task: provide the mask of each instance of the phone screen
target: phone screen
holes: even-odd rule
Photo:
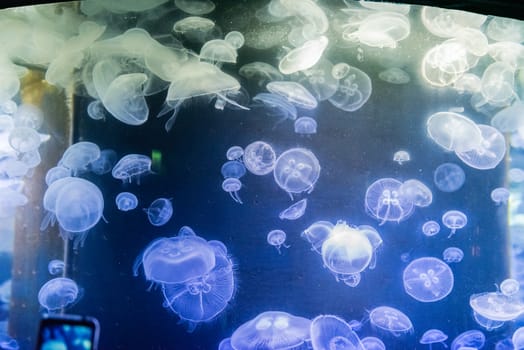
[[[47,316],[41,320],[39,330],[36,350],[96,350],[97,346],[99,329],[98,321],[94,318],[71,315],[61,315],[59,316]]]

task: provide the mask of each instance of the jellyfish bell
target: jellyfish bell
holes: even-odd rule
[[[431,190],[423,183],[415,179],[411,179],[402,183],[399,189],[400,196],[405,198],[410,201],[416,206],[421,207],[426,207],[430,205],[433,200],[433,196]]]
[[[470,296],[470,305],[473,310],[482,316],[491,320],[498,321],[509,321],[514,320],[524,313],[524,304],[517,298],[513,295],[507,295],[500,292],[486,292],[484,293],[474,294]]]
[[[443,163],[437,167],[434,173],[434,182],[438,189],[444,192],[453,192],[458,190],[462,187],[465,182],[466,177],[464,172],[461,167],[456,164],[452,163]]]
[[[278,94],[286,98],[288,102],[289,102],[300,108],[309,110],[314,109],[318,106],[318,102],[316,99],[304,86],[299,83],[291,81],[272,81],[266,85],[267,90],[273,93]]]
[[[311,249],[317,253],[321,254],[321,247],[324,242],[330,235],[333,229],[334,225],[330,222],[321,220],[322,221],[317,221],[312,224],[301,233],[301,237],[311,244],[312,248]]]
[[[294,220],[298,219],[303,216],[307,207],[307,198],[305,198],[293,204],[284,210],[279,214],[279,218],[283,220]]]
[[[445,345],[444,342],[448,339],[448,335],[438,329],[430,329],[426,331],[425,331],[419,341],[420,344],[430,344],[441,343]]]
[[[217,62],[236,63],[237,59],[237,54],[236,49],[231,43],[226,40],[222,39],[214,39],[206,42],[201,48],[199,56],[201,60],[209,61],[214,63]]]
[[[380,226],[386,222],[393,221],[399,222],[408,218],[413,213],[413,202],[407,198],[401,195],[400,189],[403,183],[393,178],[382,178],[370,185],[366,191],[365,200],[366,211],[373,217],[381,221]]]
[[[520,288],[520,283],[519,281],[515,279],[510,278],[503,281],[502,281],[500,285],[500,289],[501,293],[507,296],[512,296],[519,292]]]
[[[483,170],[494,168],[500,164],[506,154],[506,143],[504,135],[500,131],[493,127],[488,125],[478,125],[482,136],[482,140],[478,146],[471,150],[462,152],[455,152],[456,154],[464,163],[473,168]]]
[[[463,228],[467,224],[468,220],[466,215],[460,211],[456,210],[452,210],[445,212],[442,217],[442,221],[445,226],[451,229],[450,236],[449,234],[448,238],[455,234],[456,230],[459,229]]]
[[[292,50],[280,60],[279,67],[280,72],[284,74],[290,74],[308,69],[314,66],[319,61],[327,47],[329,41],[327,37],[323,36],[318,37],[318,38],[307,41],[299,47]]]
[[[244,204],[243,203],[238,193],[241,188],[242,188],[242,184],[240,180],[238,178],[232,177],[228,177],[230,178],[225,178],[222,183],[222,189],[229,194],[234,201],[240,204]]]
[[[345,77],[340,79],[338,89],[328,100],[336,107],[345,111],[352,112],[360,109],[370,98],[372,91],[372,85],[370,77],[364,72],[356,67],[350,66],[350,67]]]
[[[455,247],[447,247],[443,252],[443,259],[446,263],[450,264],[451,263],[456,263],[461,262],[464,256],[464,252],[459,248]]]
[[[316,133],[317,131],[317,123],[314,118],[308,117],[300,117],[295,120],[294,126],[294,130],[296,134],[307,135],[311,135]]]
[[[281,253],[281,247],[287,248],[291,247],[285,243],[287,237],[285,232],[281,230],[277,229],[278,230],[273,230],[268,233],[267,236],[267,241],[270,245],[275,247],[279,253],[280,255]]]
[[[63,167],[70,169],[73,175],[78,175],[79,173],[87,171],[89,169],[89,165],[100,157],[101,151],[98,145],[92,142],[85,141],[81,141],[73,144],[66,149],[61,158],[58,164]]]
[[[443,299],[449,295],[453,288],[454,284],[454,277],[452,272],[448,265],[439,259],[431,257],[425,257],[413,260],[404,270],[403,275],[403,281],[405,292],[416,300],[423,302],[434,302]]]
[[[240,162],[236,160],[231,160],[224,163],[221,168],[221,173],[224,178],[236,178],[238,179],[242,177],[246,174],[246,168],[243,163]]]
[[[144,212],[146,212],[148,219],[151,224],[155,226],[161,226],[167,223],[171,219],[173,212],[173,208],[171,200],[166,198],[157,198],[151,203],[149,207],[144,209]]]
[[[440,146],[449,151],[464,152],[477,148],[482,143],[482,133],[478,126],[470,119],[460,114],[452,112],[438,112],[432,115],[431,115],[426,124],[428,135]]]
[[[292,148],[282,153],[275,162],[273,173],[275,181],[279,187],[288,193],[292,197],[293,192],[296,194],[304,192],[310,193],[314,188],[314,186],[319,177],[321,168],[317,158],[312,152],[304,148]]]
[[[124,183],[127,182],[131,183],[135,178],[140,185],[140,177],[145,174],[151,173],[151,158],[147,156],[138,154],[127,154],[120,159],[115,165],[112,170],[112,174],[113,178],[122,180]]]
[[[453,341],[450,346],[450,350],[458,350],[466,348],[477,349],[481,349],[484,345],[486,340],[485,336],[482,331],[476,330],[468,330],[458,335]]]
[[[311,343],[314,349],[322,350],[341,349],[361,349],[363,346],[358,336],[352,328],[346,321],[339,317],[334,315],[320,315],[311,320]]]
[[[256,61],[244,65],[240,67],[239,72],[238,70],[239,75],[249,80],[256,80],[258,86],[263,87],[268,83],[272,81],[282,81],[284,78],[282,74],[278,70],[278,69],[267,63],[263,62]]]
[[[256,141],[246,146],[244,150],[243,160],[247,170],[256,175],[265,175],[270,173],[274,169],[276,162],[276,154],[271,145],[263,141]]]
[[[391,334],[396,337],[400,337],[402,335],[413,332],[413,325],[411,321],[408,316],[401,311],[395,308],[388,306],[380,306],[373,309],[369,314],[370,321],[373,326],[383,331]]]
[[[410,154],[406,151],[402,150],[398,150],[400,151],[395,152],[393,156],[393,161],[397,162],[400,166],[401,165],[405,162],[411,161],[410,160]]]
[[[63,277],[57,277],[46,282],[40,289],[38,293],[38,300],[41,306],[50,312],[56,312],[61,309],[69,307],[77,301],[80,295],[80,290],[76,282],[71,279]]]

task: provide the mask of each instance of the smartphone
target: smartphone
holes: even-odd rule
[[[47,315],[41,319],[38,333],[36,350],[96,350],[98,345],[99,329],[99,324],[96,318],[88,316],[72,315]]]

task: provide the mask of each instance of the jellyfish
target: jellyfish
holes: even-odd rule
[[[246,169],[252,173],[256,175],[265,175],[271,172],[275,166],[276,160],[276,155],[274,150],[272,146],[265,142],[261,141],[256,141],[245,147],[244,152],[243,159]]]
[[[361,343],[364,349],[369,350],[386,350],[386,346],[385,345],[379,338],[371,336],[369,336],[362,339],[361,338]]]
[[[318,350],[347,349],[358,349],[363,346],[358,336],[348,323],[341,318],[333,315],[321,315],[314,318],[311,322],[310,330],[311,332],[311,342],[313,349]]]
[[[246,168],[243,163],[240,162],[235,160],[231,160],[224,163],[221,168],[221,173],[224,178],[236,178],[238,179],[244,176],[246,172]]]
[[[323,242],[321,250],[322,257],[324,264],[335,276],[344,275],[350,275],[359,273],[366,269],[370,264],[373,253],[373,247],[367,236],[358,229],[349,227],[345,222],[339,221],[334,227],[329,237]]]
[[[434,182],[438,189],[444,192],[452,192],[456,191],[461,188],[465,181],[465,174],[461,167],[453,163],[443,163],[437,167],[434,173]]]
[[[242,186],[242,184],[240,180],[236,178],[232,177],[228,178],[226,178],[222,183],[222,189],[229,194],[234,201],[240,204],[244,204],[243,203],[238,193]]]
[[[317,123],[314,118],[308,117],[301,117],[296,119],[294,125],[294,129],[295,133],[303,135],[308,135],[315,134],[317,131]]]
[[[305,191],[310,194],[314,187],[314,186],[319,177],[321,168],[317,158],[311,151],[303,148],[292,148],[282,153],[275,162],[274,169],[274,178],[277,185],[289,194],[291,198],[293,193],[297,194]]]
[[[512,349],[523,349],[524,347],[524,327],[518,327],[514,332],[511,338],[512,344]]]
[[[281,249],[282,245],[285,249],[291,247],[285,243],[286,239],[286,234],[284,231],[280,230],[276,229],[278,230],[273,230],[268,233],[267,236],[267,242],[271,245],[275,247],[279,253],[280,255],[281,253]]]
[[[61,309],[65,308],[76,302],[79,296],[79,288],[75,281],[71,279],[63,277],[57,277],[46,282],[40,289],[38,293],[38,300],[41,306],[50,312],[57,312]]]
[[[451,263],[457,263],[463,260],[464,255],[463,251],[459,248],[455,247],[447,247],[443,252],[443,259],[446,263],[450,264]]]
[[[455,152],[456,154],[464,163],[473,168],[483,170],[495,168],[502,160],[506,152],[506,142],[502,133],[494,127],[479,124],[478,127],[480,129],[482,136],[482,140],[478,146],[471,150],[463,152]]]
[[[213,39],[206,42],[201,48],[199,56],[201,60],[206,60],[212,62],[219,62],[236,63],[237,59],[237,54],[236,49],[231,43],[226,40],[222,39]]]
[[[350,69],[351,67],[346,63],[342,62],[334,65],[333,65],[331,73],[334,78],[338,80],[339,80],[345,77],[349,74]]]
[[[140,184],[140,176],[141,176],[147,173],[151,173],[151,160],[148,156],[137,154],[127,154],[118,161],[115,165],[112,170],[112,174],[113,178],[122,180],[123,183],[131,183],[135,178],[138,184]]]
[[[433,196],[431,190],[423,183],[415,179],[411,179],[406,181],[400,186],[399,191],[400,196],[412,202],[414,206],[422,207],[426,207],[430,205],[433,200]]]
[[[21,127],[16,127],[11,130],[8,137],[8,140],[10,147],[19,153],[24,153],[32,151],[37,150],[40,145],[41,141],[40,135],[35,129],[27,127],[19,126]]]
[[[100,148],[95,143],[84,141],[78,142],[69,146],[63,154],[58,164],[60,166],[70,169],[74,176],[78,175],[79,173],[87,171],[90,164],[99,158],[101,153]]]
[[[102,102],[103,101],[97,100],[90,102],[87,108],[87,112],[89,117],[94,120],[105,120],[106,114],[106,110]]]
[[[491,331],[498,328],[502,327],[505,323],[504,321],[500,321],[492,320],[481,315],[475,311],[473,311],[473,317],[476,323],[487,330],[487,331]]]
[[[482,24],[486,21],[487,16],[469,12],[457,10],[445,9],[434,7],[424,6],[422,9],[422,21],[425,27],[432,33],[437,36],[444,38],[454,37],[457,31],[463,28],[471,27],[472,28],[480,28]]]
[[[318,106],[318,102],[314,96],[302,85],[299,83],[291,81],[272,81],[266,85],[266,88],[269,92],[280,95],[285,98],[291,103],[297,107],[309,110],[314,109]]]
[[[509,200],[510,194],[509,190],[503,187],[499,187],[492,190],[490,197],[496,205],[505,204],[507,204],[508,200]]]
[[[137,197],[133,193],[127,192],[121,192],[116,196],[115,200],[117,207],[120,211],[129,211],[135,209],[138,205],[138,201]]]
[[[337,90],[339,85],[339,81],[333,77],[331,73],[333,65],[328,59],[321,59],[312,67],[302,71],[301,77],[297,80],[301,84],[319,101],[323,101],[329,99]]]
[[[377,251],[381,246],[383,244],[383,240],[377,230],[372,227],[368,225],[359,225],[358,230],[366,235],[371,244],[373,249],[373,253],[370,262],[368,266],[369,269],[373,269],[376,267],[377,255]]]
[[[210,241],[206,243],[213,251],[215,258],[215,266],[208,272],[186,281],[183,283],[167,284],[163,284],[162,289],[164,296],[164,306],[167,307],[175,313],[184,321],[188,322],[189,326],[188,332],[192,332],[198,323],[210,321],[215,318],[225,309],[232,298],[235,290],[235,284],[233,264],[230,258],[227,254],[227,248],[220,242],[215,245]]]
[[[38,130],[42,125],[44,120],[44,116],[42,110],[35,106],[30,104],[25,104],[23,103],[18,106],[16,110],[12,114],[15,126],[23,126]]]
[[[408,18],[404,15],[400,13],[390,12],[379,12],[381,13],[371,14],[365,18],[355,31],[353,25],[344,30],[342,34],[343,39],[352,42],[359,42],[368,46],[381,48],[385,47],[392,48],[396,48],[399,41],[405,39],[410,33],[410,23]]]
[[[253,319],[239,326],[233,333],[231,337],[231,344],[234,349],[252,350],[261,349],[288,349],[297,348],[310,339],[310,330],[311,320],[280,311],[267,311],[258,315]]]
[[[478,126],[470,119],[460,114],[452,112],[437,112],[429,117],[426,125],[428,134],[437,144],[446,150],[450,151],[463,152],[469,151],[477,148],[482,143],[482,133]]]
[[[207,14],[212,12],[215,8],[215,4],[208,0],[175,0],[174,2],[175,6],[184,12],[194,16],[199,16]]]
[[[351,66],[345,77],[339,80],[339,86],[337,92],[329,98],[329,101],[336,107],[345,111],[352,112],[358,110],[367,102],[371,95],[372,91],[372,87],[371,80],[366,73],[355,67]]]
[[[448,339],[448,336],[440,330],[438,329],[430,329],[426,331],[425,331],[419,341],[420,344],[429,344],[429,349],[431,350],[432,348],[432,344],[439,343],[443,344],[446,348],[447,347],[444,342]]]
[[[509,106],[516,96],[515,90],[515,68],[503,62],[493,62],[485,69],[481,79],[480,91],[484,99],[491,105],[499,107]]]
[[[225,338],[219,343],[218,350],[236,350],[232,347],[231,342],[231,338],[229,337],[227,338]]]
[[[167,223],[171,219],[173,212],[173,207],[170,199],[164,198],[157,198],[152,202],[148,208],[143,209],[147,216],[150,223],[155,226],[161,226]]]
[[[452,272],[448,265],[438,258],[429,257],[426,257],[413,260],[404,270],[403,275],[403,281],[405,292],[416,300],[423,302],[434,302],[445,298],[452,290],[454,283],[454,277]]]
[[[262,107],[266,109],[268,115],[273,116],[280,117],[280,120],[275,123],[278,124],[288,119],[293,120],[297,120],[297,110],[295,106],[291,103],[284,97],[280,95],[272,93],[259,93],[253,97],[254,107]]]
[[[117,161],[117,155],[115,151],[110,149],[105,149],[100,151],[100,156],[89,164],[89,169],[94,173],[98,175],[102,175],[110,172],[113,168]]]
[[[57,259],[52,259],[48,264],[48,272],[52,275],[58,275],[63,274],[63,273],[65,269],[65,265],[64,261]]]
[[[411,321],[408,316],[401,311],[395,308],[387,306],[380,306],[375,308],[370,312],[369,316],[371,324],[379,329],[391,334],[396,337],[400,337],[401,335],[413,332],[413,325]]]
[[[501,293],[507,296],[512,296],[516,294],[519,291],[520,287],[520,282],[515,279],[510,278],[503,281],[502,281],[500,285],[500,289]]]
[[[395,153],[393,157],[393,161],[397,162],[400,166],[401,165],[405,162],[410,161],[410,155],[407,151],[401,150],[400,150],[396,152]]]
[[[298,47],[297,47],[290,51],[280,60],[279,67],[280,72],[284,74],[290,74],[308,69],[314,66],[321,58],[324,51],[327,47],[329,41],[326,36],[320,36],[314,39],[308,40]]]
[[[279,214],[279,218],[283,220],[294,220],[298,219],[303,216],[307,207],[307,198],[305,198],[293,204],[284,210]]]
[[[366,210],[370,215],[379,220],[381,225],[388,221],[395,221],[399,222],[406,219],[410,216],[413,211],[413,202],[400,195],[401,182],[392,178],[383,178],[376,181],[368,187],[365,197],[365,202]]]
[[[167,238],[163,237],[152,241],[136,259],[133,268],[134,275],[138,277],[138,270],[142,264],[145,278],[153,284],[157,283],[164,284],[179,284],[208,274],[216,265],[216,261],[215,252],[206,240],[198,236],[191,230],[183,227],[177,236]]]
[[[497,291],[498,292],[487,292],[471,295],[469,303],[473,310],[483,317],[495,321],[509,321],[514,320],[524,314],[524,304],[514,295],[509,295],[509,296]]]
[[[239,74],[243,77],[247,79],[256,80],[259,87],[263,87],[268,83],[272,81],[281,81],[284,79],[282,74],[276,68],[269,64],[264,62],[260,62],[256,61],[243,65],[239,70]]]
[[[467,223],[467,216],[463,213],[461,211],[455,210],[452,210],[445,212],[442,217],[442,221],[445,226],[451,229],[451,231],[448,237],[448,238],[455,234],[456,230],[459,229],[463,228]]]
[[[484,346],[485,342],[485,335],[481,331],[477,330],[469,330],[460,334],[455,338],[451,344],[450,350],[458,350],[462,348],[467,348],[480,349]]]
[[[301,233],[301,237],[311,244],[311,249],[321,255],[321,248],[324,241],[328,238],[332,231],[334,226],[331,222],[327,221],[317,221],[312,224]]]
[[[379,78],[384,81],[393,84],[406,84],[410,82],[410,77],[408,73],[400,68],[395,67],[391,67],[379,73]]]
[[[233,146],[229,148],[226,153],[226,158],[230,161],[236,160],[237,161],[241,161],[243,156],[244,152],[243,148],[239,146]]]

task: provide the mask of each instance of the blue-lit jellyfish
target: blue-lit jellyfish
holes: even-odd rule
[[[437,222],[433,220],[429,220],[424,223],[422,227],[422,231],[425,236],[430,237],[435,235],[439,233],[440,231],[440,226]]]
[[[112,169],[112,175],[115,179],[119,179],[126,183],[126,182],[131,183],[135,178],[138,184],[140,184],[140,177],[146,174],[151,173],[151,165],[152,161],[148,156],[137,154],[128,154],[121,158]]]
[[[121,192],[116,196],[115,201],[117,208],[121,211],[129,211],[135,209],[138,205],[138,201],[137,197],[133,193],[127,192]]]
[[[64,272],[65,268],[65,264],[64,261],[57,259],[52,259],[48,264],[48,272],[52,275],[60,275]]]
[[[101,150],[100,155],[98,158],[89,164],[89,169],[94,173],[98,175],[102,175],[108,173],[112,170],[118,159],[115,151],[110,149]]]
[[[519,327],[519,328],[515,330],[511,338],[513,347],[512,349],[523,349],[524,347],[524,327]]]
[[[450,350],[459,350],[463,348],[476,349],[481,349],[484,345],[486,340],[485,336],[481,331],[477,330],[469,330],[460,334],[455,338],[451,344]]]
[[[322,220],[316,222],[312,224],[301,233],[301,237],[311,244],[311,249],[321,255],[321,248],[324,241],[328,238],[332,231],[334,226],[331,222]]]
[[[263,349],[297,349],[308,340],[310,339],[310,330],[311,320],[280,311],[267,311],[260,314],[253,319],[239,326],[233,333],[231,337],[231,344],[234,349],[252,350]]]
[[[281,253],[281,247],[287,248],[291,247],[285,243],[287,237],[285,232],[277,229],[278,230],[273,230],[268,233],[267,236],[267,241],[270,245],[275,247],[277,250],[280,255]]]
[[[430,205],[433,200],[433,196],[431,191],[425,184],[418,180],[414,179],[409,179],[403,183],[400,187],[399,192],[401,197],[407,200],[412,202],[414,206],[421,207],[426,207]]]
[[[510,279],[512,278],[508,279],[505,279],[500,285],[500,289],[501,293],[507,296],[512,296],[516,294],[519,291],[520,287],[520,282],[515,279]]]
[[[88,171],[88,168],[92,162],[99,158],[101,152],[99,146],[91,142],[83,141],[82,142],[78,142],[69,146],[63,154],[58,164],[60,166],[70,169],[75,176],[82,172]]]
[[[49,169],[46,174],[45,179],[46,184],[49,186],[55,181],[59,179],[72,176],[71,170],[61,166],[56,166]]]
[[[46,282],[40,289],[38,295],[38,300],[41,306],[51,312],[55,312],[67,307],[76,302],[79,296],[79,288],[76,282],[71,279],[63,277],[57,277]]]
[[[286,120],[297,120],[297,110],[295,106],[291,103],[284,97],[280,95],[271,93],[259,93],[253,97],[253,107],[258,107],[266,109],[266,114],[273,117],[277,117],[280,119],[275,123],[278,124]]]
[[[276,161],[274,168],[274,178],[277,185],[288,193],[292,197],[293,193],[301,193],[305,191],[310,194],[313,189],[315,184],[319,177],[321,168],[317,158],[311,151],[303,148],[292,148],[282,153]]]
[[[466,215],[460,211],[456,210],[452,210],[445,212],[442,217],[442,220],[443,224],[451,230],[450,235],[449,233],[448,238],[455,234],[457,229],[461,229],[462,228],[466,225],[468,220]]]
[[[216,265],[210,271],[179,284],[163,284],[162,289],[164,296],[164,306],[169,308],[179,316],[184,321],[188,322],[190,333],[199,323],[209,321],[213,319],[225,309],[232,298],[235,290],[234,273],[232,261],[227,254],[227,250],[223,244],[211,244],[211,240],[208,245],[214,252]]]
[[[261,141],[256,141],[245,147],[244,152],[243,159],[246,169],[252,173],[256,175],[265,175],[271,172],[275,166],[276,155],[271,145],[265,142]]]
[[[483,316],[477,312],[473,310],[473,317],[476,323],[488,331],[491,331],[498,328],[502,327],[505,323],[504,321],[500,321],[492,320]]]
[[[371,244],[373,249],[373,253],[370,262],[368,266],[369,269],[373,269],[376,267],[377,257],[377,252],[382,245],[383,244],[383,240],[378,231],[371,226],[367,225],[359,225],[357,229],[367,237]]]
[[[400,151],[395,152],[393,156],[393,161],[397,162],[400,166],[401,165],[405,162],[411,161],[410,160],[410,155],[407,151],[403,150],[398,150]]]
[[[413,332],[413,325],[411,321],[408,316],[401,311],[395,308],[387,306],[380,306],[375,308],[370,312],[369,317],[371,324],[375,327],[381,330],[391,334],[396,337],[399,337],[405,334]]]
[[[191,234],[192,230],[181,228],[182,234],[170,238],[163,237],[152,241],[136,259],[133,267],[134,275],[137,276],[139,268],[142,264],[146,280],[152,283],[168,284],[181,283],[200,277],[209,273],[216,265],[215,253],[213,249],[207,241],[193,233]]]
[[[434,302],[443,299],[452,291],[454,283],[454,277],[452,271],[446,263],[439,259],[431,257],[426,257],[413,260],[404,270],[403,275],[403,282],[406,293],[415,299],[422,302]]]
[[[229,337],[224,339],[219,343],[218,350],[236,350],[232,347],[231,342],[231,338]]]
[[[511,295],[507,295],[498,291],[493,292],[485,292],[471,295],[469,302],[471,308],[482,317],[494,321],[512,321],[524,314],[524,305],[519,298],[517,298],[515,294]]]
[[[399,222],[406,219],[413,211],[413,202],[410,200],[401,196],[400,189],[403,183],[393,178],[383,178],[376,181],[369,186],[366,192],[365,201],[366,210],[370,215],[379,220],[381,225],[388,221],[394,221]]]
[[[238,146],[231,146],[226,152],[226,158],[231,161],[235,160],[237,161],[241,161],[242,158],[244,153],[244,149],[242,147]]]
[[[149,221],[152,225],[157,226],[161,226],[167,223],[171,218],[173,214],[173,207],[170,199],[164,198],[157,198],[152,202],[148,208],[144,208],[144,212],[146,212]]]
[[[347,284],[354,287],[360,279],[359,273],[367,268],[371,261],[373,253],[373,247],[366,234],[355,228],[350,227],[344,221],[339,221],[332,230],[330,236],[323,242],[321,250],[322,258],[325,266],[334,274],[336,278],[341,280]]]
[[[503,187],[499,187],[492,190],[491,195],[490,193],[491,198],[496,205],[507,204],[508,200],[509,200],[510,194],[509,190]]]
[[[447,263],[457,263],[463,260],[464,254],[462,250],[460,248],[456,247],[447,247],[443,252],[443,260]]]
[[[369,336],[362,339],[361,338],[361,343],[365,350],[386,350],[386,347],[384,343],[378,338],[373,336]]]
[[[300,117],[295,120],[294,127],[294,131],[296,134],[305,135],[309,135],[316,134],[317,130],[317,124],[316,120],[310,117]]]
[[[350,66],[349,70],[345,76],[345,77],[339,80],[339,87],[335,94],[329,98],[329,101],[336,107],[342,110],[350,112],[358,110],[369,100],[372,92],[372,85],[371,80],[367,74],[354,66]]]
[[[303,216],[307,207],[307,198],[305,198],[293,204],[284,210],[280,212],[279,217],[280,219],[284,220],[294,220],[298,219]]]
[[[236,178],[238,179],[244,176],[246,172],[246,168],[243,163],[240,162],[235,160],[231,160],[224,163],[221,168],[221,173],[224,178]]]
[[[232,177],[230,178],[226,178],[222,183],[222,189],[229,194],[234,201],[242,205],[242,201],[238,193],[242,186],[242,184],[240,180],[236,178]]]
[[[358,349],[362,347],[359,337],[347,322],[341,318],[333,315],[321,315],[314,318],[311,322],[310,331],[311,329],[311,344],[314,349],[322,350],[341,349]]]
[[[94,100],[88,104],[87,111],[88,116],[92,119],[95,120],[105,120],[106,118],[107,113],[101,100]]]
[[[452,192],[456,191],[461,188],[465,181],[465,174],[461,167],[453,163],[444,163],[437,167],[434,173],[434,182],[438,189],[444,192]]]
[[[444,342],[448,339],[448,336],[440,330],[438,329],[429,329],[423,334],[419,341],[420,344],[428,344],[430,350],[432,349],[432,344],[439,343],[440,343],[447,347]]]

